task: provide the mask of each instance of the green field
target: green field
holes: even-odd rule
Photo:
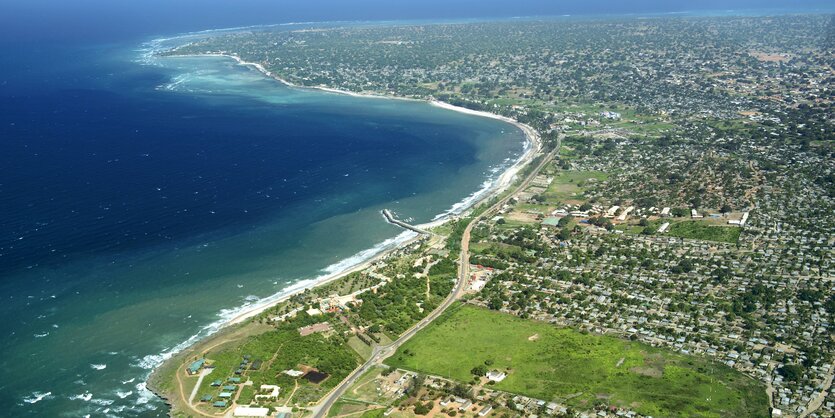
[[[675,237],[724,242],[737,244],[742,229],[738,227],[713,226],[701,221],[685,221],[672,224],[667,234]]]
[[[586,200],[582,195],[585,190],[585,186],[591,182],[602,181],[608,177],[605,173],[593,171],[561,171],[555,177],[543,195],[550,202],[564,202],[567,200]]]
[[[557,400],[580,409],[589,409],[599,402],[630,408],[642,414],[656,416],[745,417],[768,417],[767,399],[763,387],[751,379],[727,367],[696,357],[683,355],[618,338],[590,335],[471,306],[459,304],[454,306],[433,324],[405,344],[386,362],[392,366],[448,377],[464,382],[472,381],[471,368],[492,361],[490,368],[508,372],[508,378],[494,386],[498,389],[546,400]]]

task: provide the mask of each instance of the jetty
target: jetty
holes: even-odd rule
[[[399,220],[395,217],[389,209],[383,209],[381,212],[387,222],[418,233],[420,234],[431,235],[430,232],[407,223]]]

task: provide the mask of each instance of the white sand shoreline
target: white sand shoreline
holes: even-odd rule
[[[513,125],[522,130],[526,140],[524,152],[516,161],[486,187],[467,197],[478,196],[462,208],[459,214],[465,213],[477,205],[506,190],[512,183],[523,167],[528,164],[541,149],[540,137],[533,128],[507,117],[483,111],[478,111],[435,100],[430,101],[410,98],[372,94],[359,93],[321,86],[299,86],[280,77],[265,68],[262,64],[244,61],[235,54],[224,53],[178,55],[174,57],[223,57],[233,59],[240,65],[252,67],[266,76],[292,88],[311,89],[356,97],[427,102],[433,106],[461,113],[500,120]],[[420,238],[416,235],[393,243],[391,247],[381,249],[367,258],[336,272],[301,282],[269,297],[264,298],[262,302],[245,308],[221,325],[218,329],[242,323],[308,289],[324,285],[366,268],[394,251],[403,248]],[[456,217],[452,212],[438,219],[417,226],[426,229],[438,226]],[[302,286],[297,285],[304,282]]]

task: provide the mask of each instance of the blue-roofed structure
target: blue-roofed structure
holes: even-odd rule
[[[191,363],[187,369],[188,374],[192,375],[196,374],[201,370],[205,363],[205,359],[201,358]]]

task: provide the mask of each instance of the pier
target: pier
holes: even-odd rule
[[[431,235],[430,232],[396,219],[392,213],[389,209],[383,209],[381,212],[386,220],[387,222],[418,233],[420,234]]]

